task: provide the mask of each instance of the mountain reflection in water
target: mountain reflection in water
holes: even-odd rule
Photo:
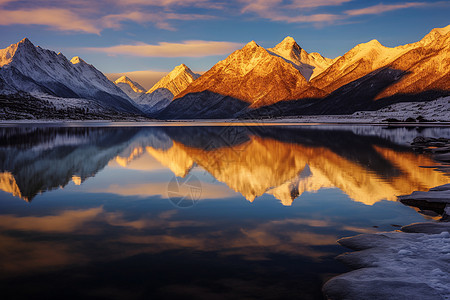
[[[257,298],[262,299],[296,298],[303,299],[322,299],[321,286],[328,278],[348,270],[333,258],[345,250],[335,243],[338,238],[364,232],[376,232],[423,220],[414,210],[395,201],[397,196],[450,182],[445,174],[420,166],[435,166],[429,156],[412,152],[408,144],[417,135],[449,137],[449,130],[444,128],[408,129],[403,128],[299,126],[275,127],[213,127],[28,127],[0,128],[0,288],[5,298],[123,298],[130,299],[179,297],[201,299]],[[201,184],[201,200],[191,209],[176,209],[168,199],[168,184],[174,175],[180,177],[197,176]]]
[[[0,154],[0,189],[30,202],[39,193],[67,185],[71,181],[78,185],[113,162],[125,168],[135,160],[144,160],[143,156],[149,155],[179,177],[185,177],[194,167],[198,166],[250,201],[266,193],[271,194],[285,205],[289,205],[304,192],[313,192],[323,188],[338,188],[352,199],[370,205],[382,200],[396,200],[396,196],[448,183],[448,178],[443,174],[421,166],[432,166],[436,164],[427,156],[414,154],[404,143],[400,145],[380,137],[357,135],[353,131],[321,130],[308,128],[252,127],[190,127],[124,128],[2,128]],[[120,187],[116,187],[115,192],[121,194]]]

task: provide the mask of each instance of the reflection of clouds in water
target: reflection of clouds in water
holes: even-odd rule
[[[1,215],[0,222],[0,227],[8,230],[31,231],[65,233],[72,233],[83,228],[83,233],[86,234],[90,231],[84,231],[87,229],[84,225],[88,222],[97,219],[103,211],[102,207],[98,207],[85,210],[66,210],[57,215],[41,216],[25,216]]]
[[[72,252],[72,247],[75,245],[66,244],[62,242],[52,241],[28,241],[15,237],[0,234],[0,278],[5,277],[14,276],[17,274],[25,273],[33,271],[47,271],[53,268],[63,267],[73,263],[80,263],[82,260],[80,256]]]
[[[337,239],[336,235],[310,232],[313,227],[326,227],[328,223],[322,220],[287,219],[276,221],[254,221],[243,225],[238,223],[219,230],[221,221],[179,219],[181,215],[175,209],[158,213],[146,213],[145,217],[128,215],[123,212],[107,212],[102,206],[81,210],[65,210],[53,215],[39,216],[25,216],[1,215],[0,226],[3,231],[23,233],[19,235],[0,235],[0,266],[3,266],[3,270],[18,273],[49,267],[61,267],[71,264],[83,264],[90,261],[108,261],[140,254],[156,254],[171,250],[187,250],[215,252],[223,256],[237,255],[246,260],[266,260],[274,253],[299,255],[313,259],[317,259],[329,253],[323,250],[314,249],[314,246],[333,245]],[[27,239],[27,232],[39,232],[40,239]],[[93,236],[95,240],[95,248],[90,246]]]
[[[115,184],[99,189],[94,188],[88,192],[97,193],[111,193],[124,196],[138,196],[143,197],[160,196],[165,198],[169,197],[168,196],[167,182],[161,182],[157,183],[153,182],[136,182],[138,183],[126,184]],[[227,198],[236,197],[238,193],[236,193],[225,186],[216,184],[202,182],[201,184],[202,190],[200,199],[223,199]]]

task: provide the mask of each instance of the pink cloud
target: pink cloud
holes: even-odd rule
[[[245,5],[240,12],[245,13],[255,13],[259,16],[270,20],[291,23],[331,23],[344,18],[340,15],[323,13],[319,14],[303,14],[298,11],[310,9],[326,6],[332,6],[339,5],[343,3],[351,1],[352,0],[304,0],[306,1],[294,0],[286,3],[281,0],[241,0]]]
[[[185,41],[178,43],[161,42],[156,45],[142,43],[131,45],[119,45],[110,47],[92,48],[85,48],[85,50],[105,53],[111,55],[126,55],[146,57],[201,57],[217,55],[225,55],[241,47],[243,44],[223,41],[213,41],[191,40],[189,41]]]
[[[143,24],[148,23],[153,23],[159,28],[169,30],[176,30],[166,21],[171,20],[199,20],[212,19],[212,16],[193,14],[162,13],[148,13],[136,11],[118,14],[113,14],[105,16],[101,20],[102,26],[106,28],[120,28],[122,22],[127,21],[133,21],[137,23]]]
[[[345,11],[346,14],[350,16],[355,16],[373,14],[379,14],[390,11],[401,9],[416,7],[420,7],[426,5],[426,3],[420,2],[407,2],[409,3],[397,4],[380,4],[360,9],[349,10]]]
[[[123,22],[130,21],[142,24],[153,24],[160,29],[171,30],[176,30],[170,23],[170,20],[181,20],[185,21],[194,20],[203,20],[215,18],[213,16],[205,14],[184,14],[173,12],[169,7],[190,6],[199,6],[211,8],[217,8],[218,6],[208,0],[151,0],[147,1],[139,0],[105,0],[93,1],[81,0],[77,1],[73,0],[63,0],[56,2],[51,5],[47,1],[37,0],[30,3],[14,0],[0,0],[0,25],[43,25],[48,27],[53,30],[82,32],[100,34],[100,32],[107,28],[119,29]]]
[[[66,9],[50,8],[41,8],[43,9],[23,10],[4,10],[0,9],[0,25],[13,25],[17,24],[28,25],[41,25],[48,26],[54,30],[69,31],[76,31],[99,34],[102,28],[97,27],[94,22],[85,18],[81,17],[74,13]]]
[[[292,8],[315,8],[327,6],[336,6],[340,5],[344,3],[350,2],[353,0],[293,0],[291,4],[287,5],[287,7]]]

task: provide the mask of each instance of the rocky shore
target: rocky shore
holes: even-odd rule
[[[421,213],[431,212],[442,218],[437,222],[416,223],[404,226],[398,231],[373,234],[363,234],[338,240],[339,244],[357,252],[349,252],[341,255],[336,258],[356,270],[333,278],[326,283],[323,288],[324,295],[329,299],[415,299],[419,300],[434,299],[450,299],[450,183],[441,186],[435,187],[426,192],[415,191],[411,194],[397,197],[403,204],[419,208]],[[416,152],[429,152],[440,165],[433,167],[438,171],[450,173],[450,140],[442,138],[436,139],[416,137],[411,145]]]

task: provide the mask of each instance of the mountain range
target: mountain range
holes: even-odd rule
[[[99,111],[106,110],[133,115],[139,115],[163,119],[222,118],[249,118],[324,114],[349,114],[363,110],[375,110],[397,102],[426,101],[450,95],[450,26],[434,29],[418,42],[392,48],[386,47],[374,40],[356,46],[343,55],[331,60],[317,53],[309,53],[302,49],[292,37],[287,37],[275,47],[266,49],[252,41],[219,62],[201,76],[193,72],[184,64],[176,67],[147,91],[137,83],[124,76],[112,82],[93,66],[78,57],[68,60],[62,54],[36,47],[27,38],[0,51],[0,95],[10,101],[13,97],[15,107],[28,105],[32,99],[55,103],[59,101],[56,110],[70,106]],[[15,110],[4,103],[3,112]]]

